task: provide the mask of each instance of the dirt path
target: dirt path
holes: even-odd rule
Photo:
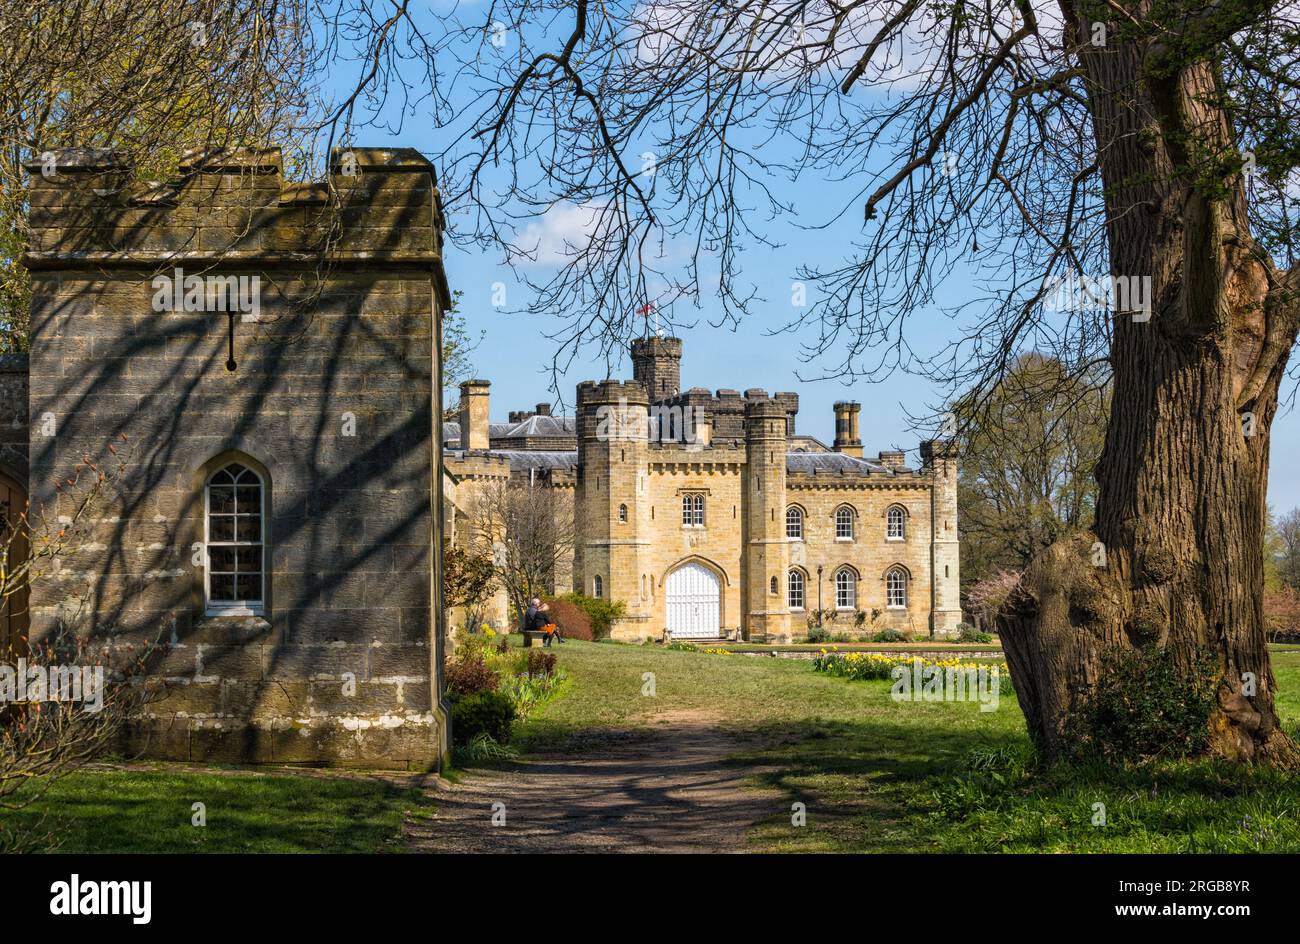
[[[430,793],[438,808],[433,818],[407,823],[407,840],[415,852],[745,852],[747,830],[752,823],[783,808],[777,791],[758,791],[744,784],[745,769],[722,764],[737,744],[719,727],[696,721],[613,732],[582,754],[539,756],[512,770],[468,773],[459,785],[437,780]],[[505,824],[493,826],[493,804],[504,804]]]

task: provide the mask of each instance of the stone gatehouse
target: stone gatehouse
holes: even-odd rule
[[[680,388],[682,340],[651,336],[632,343],[633,380],[580,383],[574,417],[552,416],[546,405],[511,413],[506,424],[489,420],[489,384],[481,379],[462,384],[459,422],[444,424],[444,470],[459,499],[446,512],[452,522],[469,514],[475,489],[485,482],[506,480],[573,493],[575,545],[572,564],[556,574],[556,588],[625,602],[628,616],[614,629],[615,638],[739,638],[783,642],[806,635],[809,613],[834,611],[837,622],[941,636],[952,635],[961,619],[955,452],[943,439],[921,442],[918,467],[909,467],[904,452],[891,450],[864,458],[856,401],[835,404],[836,436],[831,446],[797,432],[798,394]],[[501,596],[489,618],[500,624],[509,618]]]
[[[327,184],[285,182],[278,150],[224,152],[189,159],[176,180],[142,186],[112,152],[66,149],[31,165],[31,245],[25,260],[33,279],[29,356],[0,363],[5,425],[0,436],[0,484],[52,521],[72,516],[76,490],[55,490],[84,456],[108,469],[113,443],[124,465],[92,512],[93,530],[51,570],[30,582],[30,625],[18,628],[36,643],[70,632],[88,642],[96,658],[119,663],[157,643],[147,672],[166,689],[131,726],[125,748],[159,758],[430,768],[445,754],[448,733],[441,687],[438,494],[440,313],[451,303],[441,255],[443,221],[433,167],[414,150],[355,149],[335,153]]]

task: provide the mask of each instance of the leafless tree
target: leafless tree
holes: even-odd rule
[[[502,479],[484,483],[474,500],[469,523],[469,542],[471,550],[492,561],[497,580],[506,591],[516,614],[523,614],[530,598],[553,593],[557,579],[570,571],[575,551],[573,495],[565,490],[539,487]]]
[[[154,693],[140,676],[153,647],[118,650],[93,647],[89,636],[79,631],[87,611],[85,596],[67,600],[54,630],[36,642],[9,630],[28,621],[26,589],[31,581],[59,572],[61,562],[72,558],[93,532],[96,508],[126,468],[130,450],[125,442],[107,447],[113,465],[103,468],[85,458],[57,488],[59,508],[6,508],[0,545],[0,611],[4,629],[0,643],[0,852],[24,852],[55,848],[60,843],[57,828],[46,816],[14,815],[39,802],[59,779],[96,759],[113,746],[130,719]]]

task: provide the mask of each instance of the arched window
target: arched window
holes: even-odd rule
[[[621,504],[619,508],[618,519],[620,523],[626,523],[628,519],[628,512],[626,504]]]
[[[682,511],[682,523],[684,527],[704,527],[704,494],[684,494],[683,498]]]
[[[788,605],[790,609],[803,610],[805,603],[805,578],[802,571],[796,569],[788,572]]]
[[[907,608],[907,573],[903,568],[895,566],[889,569],[886,575],[886,587],[887,607],[892,609]]]
[[[777,595],[779,591],[778,588],[778,579],[776,576],[772,576],[770,580],[770,591],[772,595]]]
[[[598,598],[603,598],[603,578],[599,575],[593,576],[593,582],[592,586],[593,590],[593,597]]]
[[[906,512],[899,506],[891,506],[887,512],[887,540],[905,540]]]
[[[205,572],[205,609],[212,614],[257,615],[263,613],[265,602],[265,492],[263,480],[255,471],[238,462],[232,462],[217,470],[209,479],[205,489],[205,544],[208,562]]]
[[[854,529],[853,512],[848,506],[842,506],[836,512],[836,539],[852,540],[854,536]]]
[[[847,568],[842,568],[835,575],[836,609],[856,609],[856,576],[853,571]]]
[[[787,538],[802,540],[804,536],[803,526],[804,518],[802,510],[797,507],[791,507],[787,509],[786,518],[786,526]]]

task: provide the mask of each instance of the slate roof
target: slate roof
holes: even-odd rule
[[[492,450],[491,454],[509,459],[512,472],[534,469],[549,470],[577,470],[577,451],[509,450]]]
[[[892,470],[882,465],[863,459],[839,453],[788,452],[786,458],[787,472],[794,473],[823,474],[855,474],[859,475],[878,474],[892,475],[896,471],[906,472],[910,469]]]
[[[575,418],[566,416],[543,416],[537,415],[518,423],[489,423],[489,439],[504,439],[529,437],[536,438],[570,438],[576,434]],[[444,443],[460,441],[460,426],[458,422],[450,421],[442,424],[442,434]]]

